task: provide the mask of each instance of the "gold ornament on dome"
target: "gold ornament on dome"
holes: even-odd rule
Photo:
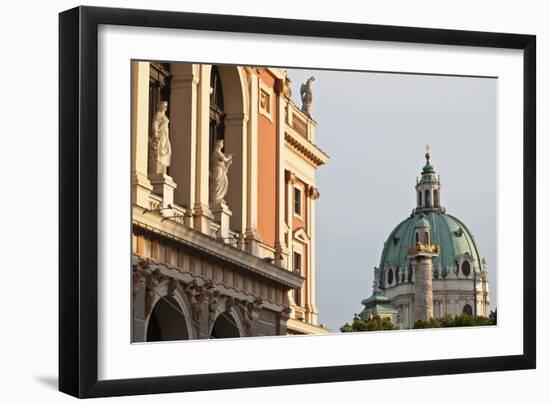
[[[439,254],[440,252],[440,245],[424,244],[419,242],[412,246],[408,248],[408,255],[414,255],[423,253],[432,254]]]

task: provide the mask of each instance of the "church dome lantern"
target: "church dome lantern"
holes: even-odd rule
[[[422,169],[421,175],[420,179],[417,179],[416,189],[417,195],[417,206],[415,210],[417,213],[421,212],[438,211],[444,211],[444,209],[440,203],[440,190],[441,186],[440,179],[430,161],[429,145],[427,145],[425,154],[426,162]]]

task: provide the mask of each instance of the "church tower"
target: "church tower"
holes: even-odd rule
[[[365,308],[358,316],[365,319],[376,315],[390,318],[401,328],[413,328],[416,321],[442,318],[446,316],[468,315],[488,317],[490,304],[488,272],[487,265],[470,230],[460,219],[447,213],[445,208],[441,205],[441,184],[439,176],[431,163],[429,146],[426,146],[425,163],[415,185],[416,205],[411,214],[395,227],[385,242],[379,265],[375,267],[373,291],[372,296],[362,301]]]

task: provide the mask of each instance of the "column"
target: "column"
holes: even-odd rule
[[[277,176],[276,181],[276,195],[277,199],[276,206],[276,216],[275,265],[284,266],[284,255],[289,253],[284,244],[285,224],[285,187],[286,183],[284,162],[285,160],[285,142],[284,138],[285,132],[285,107],[286,99],[282,96],[284,89],[284,83],[282,79],[277,79],[275,86],[276,105],[275,110],[276,114],[275,118],[277,127],[277,149],[276,170]],[[288,223],[292,228],[292,219],[291,211],[288,211],[289,216]],[[289,249],[292,242],[291,237],[291,232],[289,232]],[[288,201],[293,194],[288,193]],[[290,262],[287,268],[292,269]]]
[[[172,177],[178,186],[174,194],[174,202],[178,205],[191,210],[194,206],[195,200],[196,156],[197,142],[199,90],[198,86],[200,75],[200,65],[183,63],[175,63],[170,66],[173,77],[171,83],[170,108],[171,110],[170,135],[172,147],[172,159],[170,171]]]
[[[422,320],[428,320],[433,317],[433,299],[432,278],[433,266],[431,257],[421,256],[417,256],[415,259],[415,284],[414,289],[415,293],[414,300],[414,321],[421,319]]]
[[[318,309],[316,305],[316,274],[315,251],[316,236],[315,229],[315,209],[316,201],[319,197],[319,193],[317,189],[311,186],[311,194],[308,198],[309,203],[308,216],[308,234],[310,241],[308,250],[309,252],[309,265],[308,280],[310,293],[309,302],[311,309],[311,321],[313,324],[317,324],[318,313]]]
[[[211,65],[199,65],[200,75],[198,86],[197,121],[197,132],[195,162],[195,198],[193,206],[194,228],[199,231],[206,234],[210,234],[210,225],[213,218],[209,206],[209,151],[210,99],[210,77]]]
[[[250,75],[250,115],[248,125],[247,160],[248,160],[247,171],[247,211],[245,236],[247,241],[246,250],[253,255],[259,255],[259,249],[260,237],[258,231],[258,157],[258,117],[259,77],[254,67],[247,70]]]
[[[148,153],[149,131],[149,62],[140,62],[134,61],[132,64],[131,74],[132,80],[132,114],[131,118],[132,128],[131,127],[132,138],[132,202],[143,207],[149,208],[149,194],[153,188],[147,176],[148,170]]]
[[[233,155],[232,163],[228,171],[228,177],[229,185],[228,192],[225,198],[228,206],[232,213],[231,222],[231,229],[240,233],[244,233],[246,228],[247,194],[247,132],[248,114],[241,112],[226,114],[225,120],[224,143],[224,153]],[[224,94],[225,101],[229,98]]]

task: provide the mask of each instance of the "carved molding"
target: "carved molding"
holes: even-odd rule
[[[163,278],[163,276],[160,270],[156,269],[147,277],[146,282],[145,308],[145,318],[151,314],[154,304],[156,296],[158,292],[158,288]]]
[[[313,186],[309,186],[308,189],[308,195],[311,199],[316,200],[320,197],[320,193],[318,189],[317,188]]]
[[[289,183],[294,184],[298,182],[297,176],[293,173],[292,172],[287,170],[286,172],[285,170],[285,179],[287,183]]]

